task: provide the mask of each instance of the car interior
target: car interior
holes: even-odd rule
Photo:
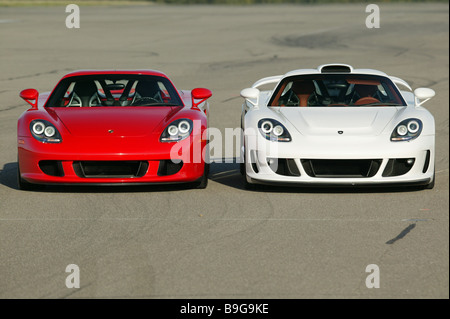
[[[316,107],[325,106],[330,107],[335,106],[340,107],[377,106],[402,106],[406,105],[396,89],[389,82],[376,79],[372,79],[348,78],[336,76],[332,77],[320,77],[315,79],[311,79],[299,77],[291,79],[286,79],[277,87],[268,106],[297,107]]]

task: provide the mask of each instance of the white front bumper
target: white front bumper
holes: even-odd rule
[[[261,136],[245,136],[246,175],[249,182],[267,184],[276,184],[280,183],[289,184],[348,185],[404,184],[428,184],[433,180],[434,170],[434,136],[422,136],[410,142],[391,142],[387,136],[369,137],[326,137],[322,136],[316,137],[295,137],[292,142],[271,142],[266,140]],[[370,177],[349,177],[335,176],[331,177],[309,176],[302,163],[304,159],[321,160],[349,160],[372,159],[381,160],[381,164],[376,173]],[[267,162],[271,158],[293,159],[301,176],[286,176],[275,173]],[[408,172],[399,176],[382,176],[390,159],[403,159],[405,158],[414,158],[414,163]],[[430,152],[428,168],[424,171],[428,150]]]

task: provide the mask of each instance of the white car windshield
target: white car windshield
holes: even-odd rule
[[[348,107],[365,107],[382,106],[384,107],[407,106],[393,82],[387,77],[372,75],[340,74],[319,74],[315,75],[305,75],[288,77],[282,80],[275,90],[267,106],[306,107],[331,107],[335,106]]]

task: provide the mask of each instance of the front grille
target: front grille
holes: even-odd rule
[[[75,172],[79,177],[86,178],[132,178],[141,177],[145,175],[148,169],[149,165],[147,161],[77,161],[73,163],[73,167]]]
[[[329,160],[317,159],[303,159],[301,162],[305,171],[309,176],[323,178],[366,178],[375,176],[381,165],[382,159],[347,160],[335,159]]]

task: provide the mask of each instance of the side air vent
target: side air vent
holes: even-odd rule
[[[349,65],[324,65],[320,67],[319,68],[320,72],[323,73],[351,73],[352,71],[352,67]]]

